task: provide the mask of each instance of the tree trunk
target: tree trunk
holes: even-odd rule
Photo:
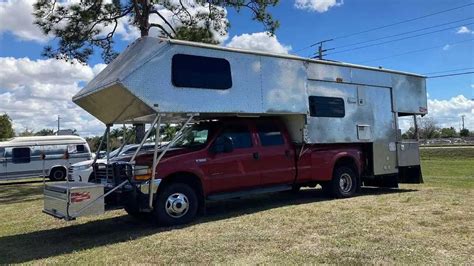
[[[150,1],[148,0],[141,0],[142,10],[140,25],[140,27],[141,37],[145,37],[149,35],[149,23],[150,5]]]

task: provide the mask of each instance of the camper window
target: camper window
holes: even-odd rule
[[[13,148],[12,151],[12,161],[14,164],[25,163],[29,163],[31,159],[31,152],[30,148]]]
[[[309,102],[310,116],[315,117],[336,117],[341,118],[345,116],[345,109],[344,102],[343,98],[329,97],[313,96],[309,96]]]
[[[191,55],[177,54],[172,57],[172,82],[174,86],[179,87],[202,88],[209,89],[224,90],[232,87],[232,81],[230,65],[226,59]]]

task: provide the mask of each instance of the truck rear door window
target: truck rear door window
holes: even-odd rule
[[[175,87],[184,87],[223,90],[228,89],[232,87],[232,80],[230,64],[226,59],[210,57],[199,56],[180,54],[175,54],[172,59],[172,82]]]
[[[31,159],[31,152],[30,148],[13,148],[12,151],[12,161],[14,164],[25,163],[29,163]]]
[[[219,136],[225,136],[231,139],[233,143],[233,147],[236,149],[243,148],[248,148],[252,147],[252,141],[251,134],[247,126],[245,125],[228,125]]]
[[[277,125],[273,123],[264,123],[262,124],[257,124],[257,128],[260,141],[262,146],[271,146],[284,145],[284,139],[281,131]]]
[[[344,100],[343,98],[331,97],[313,96],[309,96],[309,102],[310,116],[315,117],[334,117],[341,118],[345,116],[345,111]]]

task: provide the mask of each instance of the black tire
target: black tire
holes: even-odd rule
[[[52,181],[60,181],[65,180],[65,179],[67,176],[66,170],[65,169],[61,167],[56,167],[58,168],[53,168],[50,173],[49,178]]]
[[[127,213],[129,215],[134,218],[138,220],[148,220],[152,217],[150,212],[146,212],[140,211],[140,209],[138,200],[138,193],[134,190],[130,191],[123,194],[124,204],[124,209]]]
[[[193,188],[186,184],[182,183],[173,183],[163,188],[160,193],[160,190],[154,206],[153,215],[156,221],[157,222],[162,225],[179,225],[191,222],[195,217],[197,213],[199,205],[198,202],[197,194]]]
[[[127,204],[124,206],[124,210],[128,213],[127,214],[134,218],[138,220],[144,221],[149,220],[151,216],[150,213],[144,212],[140,212],[137,206],[134,206]]]
[[[360,184],[358,176],[352,167],[344,166],[338,166],[334,171],[332,181],[323,184],[323,190],[331,196],[337,198],[346,198],[354,196],[359,189]]]

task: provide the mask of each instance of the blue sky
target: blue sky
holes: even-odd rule
[[[346,62],[375,66],[423,74],[456,69],[474,68],[474,4],[463,8],[398,25],[345,38],[337,38],[324,46],[330,48],[338,47],[460,20],[464,21],[401,36],[329,51],[328,59]],[[269,9],[274,17],[280,21],[281,26],[276,32],[275,42],[287,52],[307,57],[314,53],[314,49],[302,49],[315,42],[394,23],[469,4],[474,2],[462,0],[347,0],[343,1],[329,0],[282,0],[279,6]],[[445,78],[429,79],[427,83],[429,98],[433,107],[444,117],[439,117],[439,122],[445,125],[457,126],[461,113],[474,116],[472,101],[466,100],[474,98],[474,74]],[[40,56],[43,45],[49,40],[43,40],[29,23],[27,17],[15,22],[15,18],[0,18],[0,58],[13,58],[14,63],[18,63],[18,59],[45,60]],[[223,45],[233,42],[232,38],[250,34],[249,39],[257,36],[252,34],[263,32],[263,26],[251,20],[248,12],[237,13],[229,8],[227,17],[231,24],[227,39]],[[0,112],[11,111],[18,131],[28,127],[35,129],[38,127],[21,121],[26,115],[15,115],[13,95],[21,87],[31,86],[20,81],[13,83],[0,75],[0,101],[7,98],[7,92],[11,104],[8,110],[3,110],[0,102]],[[447,28],[450,29],[427,35],[356,50],[338,53],[344,50],[356,47]],[[70,89],[78,89],[90,78],[93,68],[102,62],[99,56],[95,56],[89,61],[90,69],[81,69],[85,73]],[[3,4],[3,12],[31,4],[32,0],[0,1],[0,9]],[[122,50],[131,40],[117,39],[116,50]],[[398,56],[395,55],[427,48],[432,48],[425,51]],[[49,118],[41,127],[50,127],[55,123]],[[234,43],[238,46],[243,42],[237,38]],[[70,102],[62,105],[66,108],[71,107]],[[84,134],[91,134],[97,131],[90,132],[84,129]],[[71,118],[71,126],[78,127],[75,123]],[[92,122],[93,127],[99,127],[98,123]],[[246,43],[243,47],[255,48]],[[82,115],[89,122],[92,118]],[[459,101],[462,107],[456,108]],[[49,80],[39,82],[51,83]]]

